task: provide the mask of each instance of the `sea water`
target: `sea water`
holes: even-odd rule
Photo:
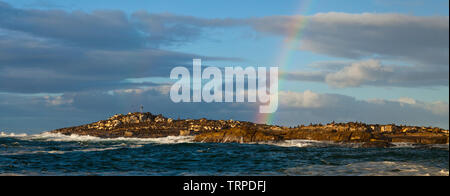
[[[276,143],[242,144],[202,143],[193,142],[193,137],[189,136],[148,139],[128,138],[104,139],[88,136],[66,135],[47,133],[32,135],[20,134],[20,135],[0,133],[0,175],[171,175],[310,175],[449,175],[449,145],[416,145],[404,143],[397,143],[391,148],[362,148],[357,144],[341,144],[303,140],[293,140]]]

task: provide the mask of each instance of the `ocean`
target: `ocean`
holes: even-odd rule
[[[277,143],[250,144],[194,143],[192,136],[180,137],[169,137],[153,139],[138,139],[128,138],[104,139],[88,136],[69,136],[47,133],[31,135],[21,134],[20,135],[0,133],[0,175],[106,175],[187,176],[209,175],[218,176],[284,176],[288,175],[309,176],[332,176],[361,175],[365,176],[392,175],[406,176],[413,175],[449,176],[449,145],[416,145],[397,142],[393,148],[362,148],[357,144],[341,144],[301,140],[294,140]]]

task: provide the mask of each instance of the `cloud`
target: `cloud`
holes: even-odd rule
[[[47,39],[38,38],[18,32],[4,31],[0,30],[0,91],[7,92],[34,93],[40,93],[45,92],[54,93],[94,89],[105,89],[118,88],[129,85],[121,82],[128,78],[155,77],[168,77],[171,69],[177,66],[192,66],[192,58],[201,58],[207,61],[242,61],[237,58],[214,57],[155,49],[121,50],[105,50],[74,47],[59,44]]]
[[[283,91],[279,93],[280,100],[280,104],[283,106],[287,107],[302,108],[320,108],[325,107],[332,106],[339,103],[341,97],[336,97],[338,96],[333,97],[315,93],[309,90],[308,90],[304,92],[289,92],[291,91],[285,92]]]
[[[384,78],[389,75],[394,71],[390,68],[381,66],[379,61],[373,60],[369,60],[367,61],[357,62],[334,73],[327,74],[325,78],[325,82],[335,87],[350,87],[359,86],[364,83],[369,82],[386,79]]]
[[[362,85],[385,86],[404,86],[408,87],[448,85],[448,17],[427,17],[396,14],[374,14],[321,13],[310,16],[271,16],[256,18],[230,19],[208,19],[190,16],[182,16],[169,13],[155,14],[144,11],[133,12],[130,17],[119,11],[70,12],[59,10],[34,10],[14,8],[5,3],[0,3],[0,65],[2,84],[9,84],[0,86],[2,91],[39,93],[38,87],[30,88],[27,84],[34,84],[41,87],[40,92],[59,92],[64,89],[56,86],[67,86],[69,91],[82,90],[96,86],[115,86],[118,80],[143,77],[164,76],[176,65],[186,65],[194,58],[209,58],[201,55],[167,51],[157,48],[161,45],[181,44],[198,39],[209,29],[220,28],[249,27],[260,33],[288,37],[292,34],[292,29],[306,19],[307,25],[302,27],[302,35],[299,49],[327,55],[359,59],[346,65],[339,64],[317,67],[318,71],[308,72],[286,73],[288,79],[305,81],[324,82],[336,88],[357,87]],[[408,66],[382,65],[380,60],[402,60],[414,65]],[[237,61],[242,60],[237,58],[208,57],[212,60],[224,60]]]
[[[73,99],[66,99],[66,97],[62,96],[43,96],[43,97],[48,105],[54,106],[58,106],[62,105],[71,104],[73,103]]]
[[[292,29],[297,27],[302,29],[301,37],[298,37],[301,41],[298,49],[305,50],[327,55],[354,59],[369,58],[379,58],[400,60],[429,65],[433,65],[448,66],[449,62],[448,56],[449,50],[449,20],[448,16],[435,16],[429,17],[398,14],[383,14],[369,13],[355,14],[330,12],[328,13],[320,13],[310,16],[270,16],[261,18],[257,18],[248,20],[249,25],[253,27],[256,31],[278,36],[289,37],[292,35]]]
[[[305,16],[298,15],[290,16],[270,16],[254,18],[221,18],[211,19],[165,13],[154,14],[143,11],[134,12],[129,16],[120,11],[94,11],[89,13],[80,11],[69,12],[60,10],[36,10],[15,8],[5,3],[0,3],[0,28],[27,33],[39,37],[57,40],[71,45],[102,49],[118,49],[157,48],[162,45],[164,46],[187,43],[202,38],[208,30],[220,28],[249,27],[262,34],[289,37],[293,35],[293,29],[299,28],[302,30],[299,49],[327,55],[354,59],[373,58],[393,59],[429,65],[448,66],[449,40],[449,16],[433,16],[429,17],[398,14],[385,14],[367,13],[355,14],[331,12]]]
[[[167,85],[162,84],[158,85],[152,86],[147,86],[139,88],[132,88],[122,89],[112,90],[111,92],[115,94],[138,94],[136,95],[142,94],[148,92],[155,92],[162,95],[169,95],[171,85]]]
[[[114,92],[96,91],[86,91],[44,96],[23,96],[11,94],[0,94],[0,111],[9,111],[0,113],[0,123],[8,129],[16,131],[26,130],[35,132],[88,123],[98,120],[105,119],[117,113],[125,113],[139,111],[140,104],[144,106],[144,110],[157,114],[162,114],[174,118],[201,118],[206,117],[210,119],[230,119],[250,121],[255,121],[259,110],[259,105],[255,103],[172,103],[166,90],[168,85],[161,85],[147,88],[133,88]],[[445,128],[449,127],[449,120],[448,102],[424,102],[405,97],[398,100],[359,100],[349,96],[337,94],[323,94],[308,90],[303,92],[288,92],[282,91],[279,96],[280,106],[277,112],[273,115],[275,124],[290,126],[295,126],[301,124],[357,121],[384,124],[392,123],[425,126],[437,126]]]
[[[157,48],[162,45],[183,44],[197,39],[202,35],[204,28],[228,27],[242,25],[242,22],[229,19],[205,19],[188,16],[179,16],[167,13],[159,14],[153,14],[143,11],[132,13],[130,17],[122,11],[112,10],[97,10],[92,12],[74,11],[70,12],[61,10],[49,10],[23,9],[15,8],[5,3],[0,2],[0,28],[27,33],[39,37],[53,39],[74,46],[102,49],[128,49],[151,48]]]
[[[135,87],[138,85],[125,83],[122,81],[131,78],[158,77],[167,77],[173,67],[191,65],[193,58],[201,58],[205,61],[243,61],[239,58],[217,57],[170,51],[161,49],[157,46],[191,41],[201,33],[195,26],[201,27],[226,25],[219,21],[167,14],[149,14],[145,12],[137,12],[129,16],[120,11],[96,11],[92,12],[53,10],[21,9],[12,7],[6,3],[0,2],[0,92],[29,93],[55,93],[94,90],[105,90]],[[190,29],[197,29],[189,34]]]
[[[418,101],[412,98],[407,97],[403,97],[396,100],[401,104],[399,105],[404,106],[409,105],[409,106],[421,108],[429,111],[437,115],[448,115],[449,111],[449,104],[445,102],[441,101],[432,102],[430,103]]]
[[[75,45],[99,48],[138,48],[143,46],[145,38],[136,30],[123,12],[119,11],[95,11],[91,13],[86,13],[81,11],[67,12],[60,10],[27,10],[14,8],[3,2],[0,6],[0,27],[6,29],[24,32],[37,36],[55,39]]]
[[[342,88],[366,86],[385,86],[408,87],[412,88],[426,86],[448,86],[449,80],[448,71],[448,67],[427,67],[420,65],[415,65],[411,66],[407,65],[385,65],[379,60],[370,59],[366,60],[351,62],[321,62],[313,64],[311,67],[319,70],[310,72],[303,71],[283,73],[286,79],[291,80],[314,82],[323,82],[332,87],[338,88]]]
[[[425,126],[437,126],[449,128],[449,104],[443,101],[431,102],[424,102],[405,97],[395,100],[376,99],[370,100],[358,100],[350,96],[335,94],[324,94],[316,93],[309,90],[302,92],[280,92],[280,108],[276,115],[277,122],[283,124],[292,125],[300,123],[325,123],[333,121],[341,122],[356,121],[361,121],[367,123],[387,124],[392,123]]]
[[[184,43],[199,39],[200,37],[204,37],[206,30],[211,30],[219,28],[230,28],[234,27],[245,26],[244,21],[236,19],[208,19],[189,16],[182,16],[169,13],[163,13],[159,14],[149,13],[145,11],[139,11],[132,14],[131,18],[135,23],[136,27],[147,35],[147,40],[151,43],[156,41],[161,44],[168,45]],[[209,36],[213,36],[210,33]]]

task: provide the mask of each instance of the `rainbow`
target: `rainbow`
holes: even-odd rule
[[[307,25],[308,21],[306,17],[300,17],[296,17],[287,28],[288,32],[286,37],[283,41],[281,47],[281,51],[276,61],[278,66],[281,73],[288,68],[288,65],[292,62],[292,58],[300,43],[303,31]],[[263,114],[258,112],[256,116],[255,122],[260,123],[272,125],[274,121],[276,116],[276,112],[269,114]],[[308,14],[308,11],[311,6],[312,0],[301,0],[299,8],[297,12],[298,16],[302,15],[305,16]],[[279,81],[279,91],[283,85],[284,81],[285,81],[284,74],[280,74]]]

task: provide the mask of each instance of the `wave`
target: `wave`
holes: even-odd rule
[[[78,152],[95,152],[115,150],[129,148],[140,148],[147,144],[168,144],[193,143],[193,136],[171,136],[159,138],[102,138],[91,136],[83,136],[74,134],[68,135],[57,133],[43,132],[45,133],[31,135],[23,134],[14,134],[0,133],[0,137],[7,138],[13,138],[19,141],[15,142],[2,144],[0,148],[6,149],[0,151],[0,155],[15,155],[50,154],[62,154]],[[61,150],[49,149],[43,146],[36,146],[33,144],[24,144],[20,141],[39,142],[79,142],[81,145],[76,144],[72,145],[75,149],[66,150],[62,149]]]
[[[449,150],[449,144],[418,144],[412,143],[400,142],[396,142],[391,144],[395,145],[392,147],[395,148],[434,148],[445,149]]]
[[[39,134],[28,135],[24,134],[4,133],[0,133],[0,138],[12,138],[18,141],[7,143],[0,144],[0,155],[21,155],[44,154],[63,154],[77,152],[94,152],[115,150],[127,148],[140,148],[147,144],[155,144],[159,145],[168,144],[193,143],[193,136],[172,136],[157,138],[126,138],[122,137],[118,138],[102,138],[91,136],[83,136],[74,134],[70,135],[66,135],[58,133],[54,133],[46,132]],[[35,146],[41,144],[37,143],[29,143],[25,144],[20,141],[35,142],[76,142],[80,144],[70,144],[68,147],[72,146],[73,148],[69,150],[65,149],[57,150],[49,148],[45,146]]]
[[[115,150],[123,148],[138,148],[143,146],[141,145],[129,145],[125,146],[121,145],[116,145],[118,146],[106,147],[95,147],[83,149],[67,150],[66,151],[62,150],[39,150],[35,149],[27,150],[23,150],[8,152],[4,152],[0,153],[0,155],[23,155],[42,154],[63,154],[77,152],[99,152],[106,151]]]
[[[260,144],[264,144],[273,145],[281,147],[297,147],[301,148],[310,147],[324,147],[335,146],[339,144],[337,143],[325,141],[304,140],[284,140],[286,141],[272,142],[267,142],[257,143]]]
[[[125,142],[148,143],[169,144],[188,143],[192,143],[194,136],[172,136],[157,138],[127,138],[123,137],[115,138],[102,138],[93,136],[72,134],[73,135],[66,135],[58,133],[45,132],[40,134],[29,135],[25,134],[13,134],[15,133],[7,134],[2,132],[0,136],[3,137],[9,137],[18,139],[23,140],[40,140],[60,142],[106,142],[104,141],[113,142],[121,142],[119,141]]]
[[[45,132],[38,134],[29,135],[27,134],[23,134],[7,133],[1,132],[0,137],[8,137],[17,139],[22,140],[39,140],[59,142],[122,142],[142,144],[152,143],[157,144],[171,144],[190,143],[194,143],[194,136],[172,136],[157,138],[127,138],[123,137],[115,138],[102,138],[93,136],[72,134],[73,135],[66,135],[58,133]],[[297,147],[301,148],[310,147],[340,147],[357,148],[361,147],[362,143],[339,143],[327,141],[303,140],[297,139],[299,140],[288,140],[276,142],[259,142],[253,144],[260,144],[273,145],[281,147]],[[449,150],[449,144],[429,144],[425,145],[421,144],[407,143],[400,142],[396,143],[392,143],[394,146],[390,148],[434,148],[445,149]]]
[[[294,147],[303,148],[314,147],[318,148],[331,147],[340,147],[353,148],[357,148],[361,147],[362,143],[343,143],[330,141],[326,141],[306,140],[297,139],[293,140],[288,140],[276,142],[272,142],[264,143],[263,144],[273,145],[281,147]]]
[[[328,141],[324,141],[304,140],[284,140],[286,141],[274,142],[269,142],[257,143],[260,144],[264,144],[273,145],[281,147],[297,147],[301,148],[310,147],[337,147],[356,148],[360,148],[362,145],[362,143],[344,143]],[[403,143],[391,143],[394,145],[390,148],[432,148],[445,149],[449,150],[449,144],[421,144],[409,143],[405,143],[401,142]]]
[[[429,166],[425,166],[420,164],[403,162],[382,161],[380,162],[365,162],[355,163],[344,165],[314,165],[302,167],[296,167],[290,168],[285,170],[284,173],[288,175],[335,175],[339,176],[342,175],[346,175],[375,176],[441,176],[449,176],[449,170],[436,167]]]

